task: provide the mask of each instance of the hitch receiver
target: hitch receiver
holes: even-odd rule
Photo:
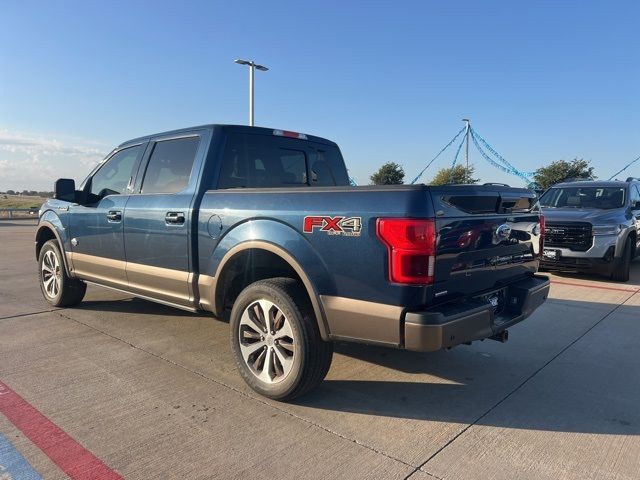
[[[508,330],[505,330],[501,332],[490,337],[489,338],[489,339],[497,341],[503,343],[507,342],[509,337]]]

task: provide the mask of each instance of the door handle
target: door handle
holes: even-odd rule
[[[120,211],[109,211],[107,214],[107,219],[112,222],[118,222],[122,220],[122,212]]]
[[[165,218],[165,222],[168,224],[177,225],[181,225],[185,223],[185,216],[183,212],[167,212]]]

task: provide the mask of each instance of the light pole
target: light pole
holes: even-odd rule
[[[269,69],[262,65],[257,64],[253,61],[248,60],[236,59],[235,63],[249,66],[249,125],[254,127],[254,70],[257,69],[261,71],[268,71]]]
[[[470,120],[468,119],[464,119],[461,121],[465,122],[466,126],[466,153],[465,151],[466,163],[465,180],[466,182],[469,176],[469,147],[470,125]]]

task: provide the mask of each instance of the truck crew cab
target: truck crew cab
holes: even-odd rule
[[[57,180],[55,198],[43,204],[35,241],[43,296],[50,304],[64,308],[81,302],[89,282],[190,311],[204,310],[230,322],[231,345],[240,374],[255,391],[274,399],[291,399],[308,391],[324,379],[332,361],[333,341],[354,341],[420,351],[432,351],[487,338],[506,340],[507,328],[529,316],[548,296],[549,280],[536,274],[543,246],[543,221],[533,192],[501,185],[468,185],[433,187],[418,185],[352,187],[338,145],[318,137],[280,130],[240,126],[208,125],[138,138],[121,144],[100,163],[77,189],[72,179]]]

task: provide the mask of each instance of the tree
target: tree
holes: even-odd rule
[[[17,193],[13,190],[9,189],[6,193],[10,195],[14,195]]]
[[[432,179],[430,183],[432,185],[459,184],[471,184],[479,182],[479,179],[473,178],[475,168],[471,165],[467,168],[465,165],[459,164],[451,168],[444,168],[439,170]]]
[[[560,160],[552,162],[549,166],[540,167],[535,173],[533,178],[536,184],[542,189],[546,189],[557,183],[572,179],[591,179],[596,178],[593,173],[594,167],[589,166],[590,161],[576,158],[571,161]]]
[[[405,173],[401,166],[394,162],[389,162],[381,166],[379,170],[369,177],[373,185],[388,185],[403,184]]]

